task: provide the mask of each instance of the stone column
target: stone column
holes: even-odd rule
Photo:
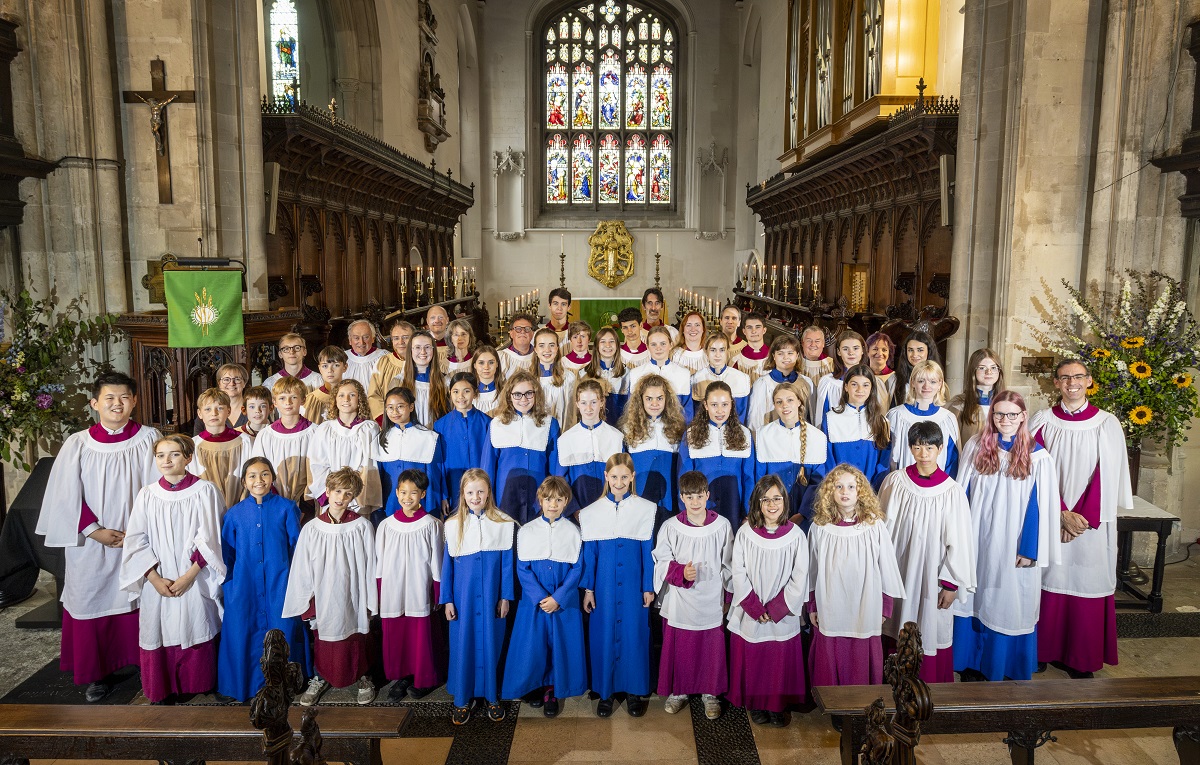
[[[356,100],[361,83],[357,78],[338,78],[334,80],[337,89],[338,109],[339,119],[344,119],[357,127],[362,127],[359,123]]]

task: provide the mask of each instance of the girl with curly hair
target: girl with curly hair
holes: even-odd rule
[[[381,429],[371,417],[366,393],[361,383],[347,377],[333,387],[323,422],[317,426],[309,448],[309,467],[311,478],[308,493],[315,501],[325,494],[325,481],[329,474],[347,466],[360,475],[365,487],[352,507],[362,515],[369,515],[383,504],[380,477],[374,458],[374,443]]]
[[[517,370],[507,380],[496,408],[481,455],[482,466],[491,480],[499,509],[523,523],[536,517],[536,491],[550,472],[551,455],[560,433],[558,421],[548,412],[542,388],[533,374],[525,370]]]
[[[656,528],[674,513],[677,503],[676,479],[679,474],[679,448],[684,436],[686,425],[682,410],[666,379],[655,373],[641,378],[635,387],[618,425],[624,436],[626,449],[633,461],[636,477],[636,494],[657,505]]]
[[[881,684],[883,679],[882,622],[892,613],[892,598],[904,597],[905,592],[891,539],[878,500],[862,472],[848,465],[837,466],[826,476],[819,489],[809,533],[811,597],[807,607],[814,633],[808,661],[812,686]]]

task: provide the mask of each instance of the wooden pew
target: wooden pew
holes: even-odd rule
[[[1053,739],[1052,731],[1174,727],[1173,737],[1181,765],[1200,764],[1200,677],[1074,679],[936,684],[928,685],[933,704],[932,718],[920,724],[922,734],[1007,733],[1002,742],[1008,744],[1013,765],[1033,765],[1036,748]],[[822,712],[841,722],[841,760],[844,765],[854,765],[865,736],[865,707],[883,696],[889,716],[894,709],[887,686],[814,687],[814,696]]]
[[[140,706],[0,705],[0,755],[9,754],[30,759],[129,760],[156,760],[169,763],[186,763],[213,760],[263,762],[263,733],[251,727],[248,706]],[[320,707],[318,718],[323,745],[322,754],[327,760],[366,765],[381,765],[380,743],[383,738],[398,738],[409,720],[410,710],[396,707]],[[300,731],[302,707],[291,707],[288,718],[295,730]]]

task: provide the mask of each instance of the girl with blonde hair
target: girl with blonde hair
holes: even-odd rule
[[[814,634],[808,661],[812,686],[881,684],[883,679],[882,622],[892,611],[892,599],[905,594],[893,544],[879,502],[862,472],[848,465],[839,465],[829,472],[819,488],[809,534],[811,598],[807,607]]]
[[[506,621],[510,606],[515,597],[513,548],[517,524],[496,506],[490,480],[482,469],[469,469],[462,476],[458,508],[444,523],[444,551],[441,570],[440,600],[450,625],[450,660],[446,686],[454,701],[451,719],[456,726],[464,724],[470,719],[472,703],[481,697],[487,705],[487,717],[495,723],[504,720],[506,710],[500,703],[500,677]]]
[[[534,360],[532,371],[536,376],[543,393],[546,409],[559,423],[560,427],[568,427],[573,424],[576,416],[573,403],[573,392],[576,381],[576,373],[564,367],[561,349],[557,333],[549,328],[542,328],[534,334],[533,344]]]
[[[906,385],[907,397],[906,402],[889,410],[887,417],[892,436],[891,453],[891,470],[903,469],[914,463],[914,459],[907,445],[908,431],[916,422],[927,421],[935,423],[943,432],[944,446],[938,458],[938,465],[952,478],[956,478],[958,471],[960,440],[958,421],[953,412],[945,407],[949,394],[942,368],[937,362],[927,360],[915,364]]]

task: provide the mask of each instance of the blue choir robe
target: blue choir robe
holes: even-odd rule
[[[670,442],[665,436],[662,418],[650,420],[649,429],[649,438],[644,442],[626,447],[634,462],[636,491],[637,495],[654,503],[657,507],[655,531],[669,518],[677,512],[678,496],[676,486],[679,473],[679,444]]]
[[[581,553],[582,539],[577,525],[562,517],[552,522],[542,515],[519,529],[517,536],[516,563],[521,592],[506,660],[501,697],[508,699],[517,698],[543,687],[551,686],[555,696],[562,698],[582,695],[587,689],[587,670],[579,589],[583,568]],[[538,605],[545,597],[553,597],[560,607],[552,613],[545,613]]]
[[[627,374],[628,388],[631,394],[640,380],[647,375],[655,374],[664,378],[671,388],[672,392],[676,395],[683,410],[685,421],[690,421],[694,411],[692,399],[691,372],[685,367],[667,360],[659,364],[652,359],[647,359],[647,362],[636,367]]]
[[[611,425],[616,426],[629,398],[629,390],[627,386],[629,367],[625,367],[624,373],[618,376],[613,370],[611,365],[601,359],[599,363],[600,371],[600,378],[608,387],[605,404],[605,421]]]
[[[473,698],[482,698],[491,703],[499,701],[499,685],[506,620],[497,616],[499,600],[514,600],[513,547],[516,524],[509,518],[503,522],[494,521],[481,514],[467,513],[446,520],[444,527],[444,549],[441,576],[440,603],[455,605],[457,618],[449,622],[450,642],[450,660],[446,687],[458,707],[468,706]]]
[[[539,427],[534,417],[519,414],[508,424],[497,418],[493,419],[483,446],[481,461],[492,482],[494,495],[501,510],[522,523],[536,517],[536,492],[541,483],[549,474],[552,452],[559,436],[559,424],[554,418],[547,416]]]
[[[679,475],[694,470],[704,473],[709,483],[710,507],[731,523],[732,528],[738,528],[747,512],[747,504],[754,486],[756,469],[753,434],[745,426],[730,420],[723,426],[718,426],[710,420],[708,425],[709,433],[708,441],[703,447],[693,448],[688,445],[686,434],[680,445]],[[726,428],[739,427],[744,433],[746,448],[739,450],[733,450],[727,447],[725,441]]]
[[[227,572],[223,585],[224,617],[219,644],[217,691],[242,702],[253,697],[265,682],[260,666],[264,638],[269,629],[278,629],[283,632],[290,649],[290,660],[299,663],[307,677],[312,675],[312,655],[303,622],[299,617],[283,618],[282,613],[292,557],[300,534],[300,509],[294,502],[272,492],[264,497],[261,505],[252,497],[247,497],[228,510],[223,518],[221,535],[222,553]]]
[[[815,499],[817,487],[825,475],[828,456],[828,446],[826,436],[820,430],[803,420],[791,428],[787,427],[779,420],[775,420],[759,429],[755,435],[756,481],[769,474],[775,474],[781,479],[788,492],[790,505],[789,515],[802,514],[806,519],[811,517],[810,506]],[[802,468],[806,483],[802,485],[799,481]]]
[[[733,366],[727,365],[723,368],[718,370],[710,366],[705,366],[691,376],[693,406],[697,402],[702,401],[709,384],[716,381],[725,382],[730,388],[738,421],[745,424],[747,416],[751,390],[750,377]]]
[[[745,424],[754,432],[775,418],[773,396],[776,388],[783,383],[794,383],[801,391],[801,402],[807,409],[812,396],[812,387],[808,378],[794,371],[786,375],[775,368],[766,372],[755,380],[751,390]]]
[[[435,517],[443,518],[442,503],[447,497],[445,474],[446,455],[443,440],[437,432],[410,422],[402,427],[389,422],[386,431],[386,442],[382,445],[376,444],[374,458],[378,466],[384,502],[382,519],[395,513],[400,508],[396,494],[398,476],[406,469],[417,469],[423,471],[430,481],[422,505]]]
[[[469,468],[483,468],[482,454],[491,422],[490,416],[473,407],[466,416],[454,410],[436,421],[433,428],[439,435],[445,451],[443,471],[445,483],[445,494],[452,512],[458,507],[462,476]]]
[[[589,618],[588,637],[591,690],[605,700],[620,692],[642,696],[650,693],[650,634],[649,609],[643,606],[643,592],[654,592],[653,535],[655,515],[655,504],[638,496],[626,496],[618,503],[609,493],[581,510],[578,516],[581,528],[583,563],[582,588],[594,592],[596,606]]]
[[[832,409],[839,407],[842,402],[844,387],[844,383],[841,377],[836,376],[832,373],[828,373],[819,379],[813,393],[809,419],[816,427],[823,427],[824,419]]]
[[[905,404],[890,409],[887,416],[891,430],[892,441],[891,456],[891,470],[902,470],[915,462],[908,444],[908,432],[912,425],[921,421],[930,421],[939,426],[943,435],[943,447],[938,456],[938,466],[953,478],[957,477],[959,456],[959,428],[957,418],[951,410],[932,404],[923,409],[917,404]]]
[[[498,390],[495,382],[489,383],[478,382],[477,387],[477,395],[474,403],[474,407],[484,413],[490,415],[497,405]]]
[[[558,439],[551,468],[552,474],[564,477],[571,486],[573,496],[566,510],[566,515],[571,515],[600,498],[603,493],[605,464],[610,457],[623,450],[623,436],[618,429],[602,421],[591,427],[580,422],[565,431]]]
[[[821,426],[828,442],[828,457],[825,473],[827,474],[839,464],[848,464],[862,471],[875,489],[879,488],[890,469],[890,448],[881,449],[876,446],[866,417],[866,406],[855,407],[847,402],[839,413],[836,409],[828,412]]]

